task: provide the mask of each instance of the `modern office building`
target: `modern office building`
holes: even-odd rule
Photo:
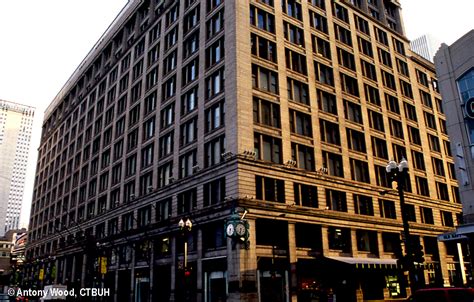
[[[425,261],[420,278],[423,283],[442,286],[459,282],[459,259],[455,244],[437,241],[437,234],[453,231],[461,212],[451,150],[433,64],[410,51],[403,29],[398,1],[262,0],[130,1],[56,97],[45,113],[31,215],[24,287],[60,283],[73,287],[103,286],[112,290],[111,301],[182,301],[184,295],[195,301],[308,301],[322,295],[336,294],[337,301],[357,301],[405,296],[406,279],[400,268],[403,223],[398,194],[387,177],[386,166],[389,160],[408,160],[409,172],[405,187],[405,208],[412,238],[424,247]]]
[[[460,187],[459,188],[460,196],[463,206],[463,224],[457,228],[457,235],[466,235],[471,238],[471,245],[474,240],[474,189],[473,185],[474,161],[474,150],[473,146],[474,138],[474,114],[472,103],[474,100],[474,60],[471,55],[474,48],[473,44],[474,40],[474,31],[470,31],[451,45],[442,44],[435,57],[435,61],[436,69],[439,79],[440,90],[443,97],[443,104],[446,109],[445,113],[447,118],[447,129],[452,143],[451,147],[455,160],[455,168]]]
[[[410,42],[410,46],[412,50],[413,51],[426,59],[432,62],[437,51],[441,44],[438,40],[431,35],[424,35],[420,37],[415,39]]]
[[[27,167],[34,114],[35,108],[0,99],[0,236],[2,236],[9,230],[14,229],[18,229],[23,198],[26,173]]]

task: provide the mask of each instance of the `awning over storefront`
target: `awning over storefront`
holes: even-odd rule
[[[380,269],[397,269],[397,259],[392,259],[372,258],[368,258],[346,257],[341,257],[335,256],[333,257],[326,257],[328,258],[337,261],[343,262],[349,264],[355,265],[356,268],[365,269],[375,268]]]

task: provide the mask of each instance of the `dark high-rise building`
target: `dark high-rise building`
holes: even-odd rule
[[[335,293],[339,302],[402,297],[407,293],[402,260],[404,236],[399,196],[385,170],[390,159],[408,162],[409,170],[402,185],[405,192],[405,219],[409,224],[413,249],[422,245],[424,260],[417,257],[419,282],[434,285],[457,284],[460,264],[455,244],[437,241],[437,235],[452,231],[461,212],[445,120],[432,63],[411,52],[403,30],[398,1],[260,0],[130,1],[50,105],[44,120],[32,209],[25,276],[25,286],[61,283],[73,287],[110,287],[112,301],[163,301],[188,299],[202,301],[306,301]]]

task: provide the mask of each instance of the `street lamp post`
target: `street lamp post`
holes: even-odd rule
[[[399,164],[393,160],[390,160],[386,167],[386,170],[391,182],[397,181],[397,188],[399,196],[402,217],[403,229],[403,240],[405,244],[405,255],[402,262],[408,271],[409,275],[409,283],[412,294],[417,288],[418,277],[415,270],[411,240],[410,235],[409,225],[405,203],[404,194],[404,188],[408,175],[408,161],[403,157]]]
[[[190,274],[187,263],[188,261],[187,256],[188,258],[188,247],[187,236],[189,232],[191,232],[193,224],[189,218],[187,218],[185,222],[182,218],[179,222],[178,225],[182,235],[184,243],[184,253],[183,274],[183,290],[185,297],[185,301],[189,300],[188,299],[187,284],[187,278],[188,278]]]

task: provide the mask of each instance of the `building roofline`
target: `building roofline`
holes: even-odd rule
[[[85,71],[90,65],[96,57],[105,46],[105,44],[109,42],[121,24],[125,23],[125,22],[137,6],[142,3],[143,0],[129,0],[114,19],[88,53],[66,82],[50,104],[49,104],[44,113],[44,120],[46,120],[63,98],[76,83]]]

